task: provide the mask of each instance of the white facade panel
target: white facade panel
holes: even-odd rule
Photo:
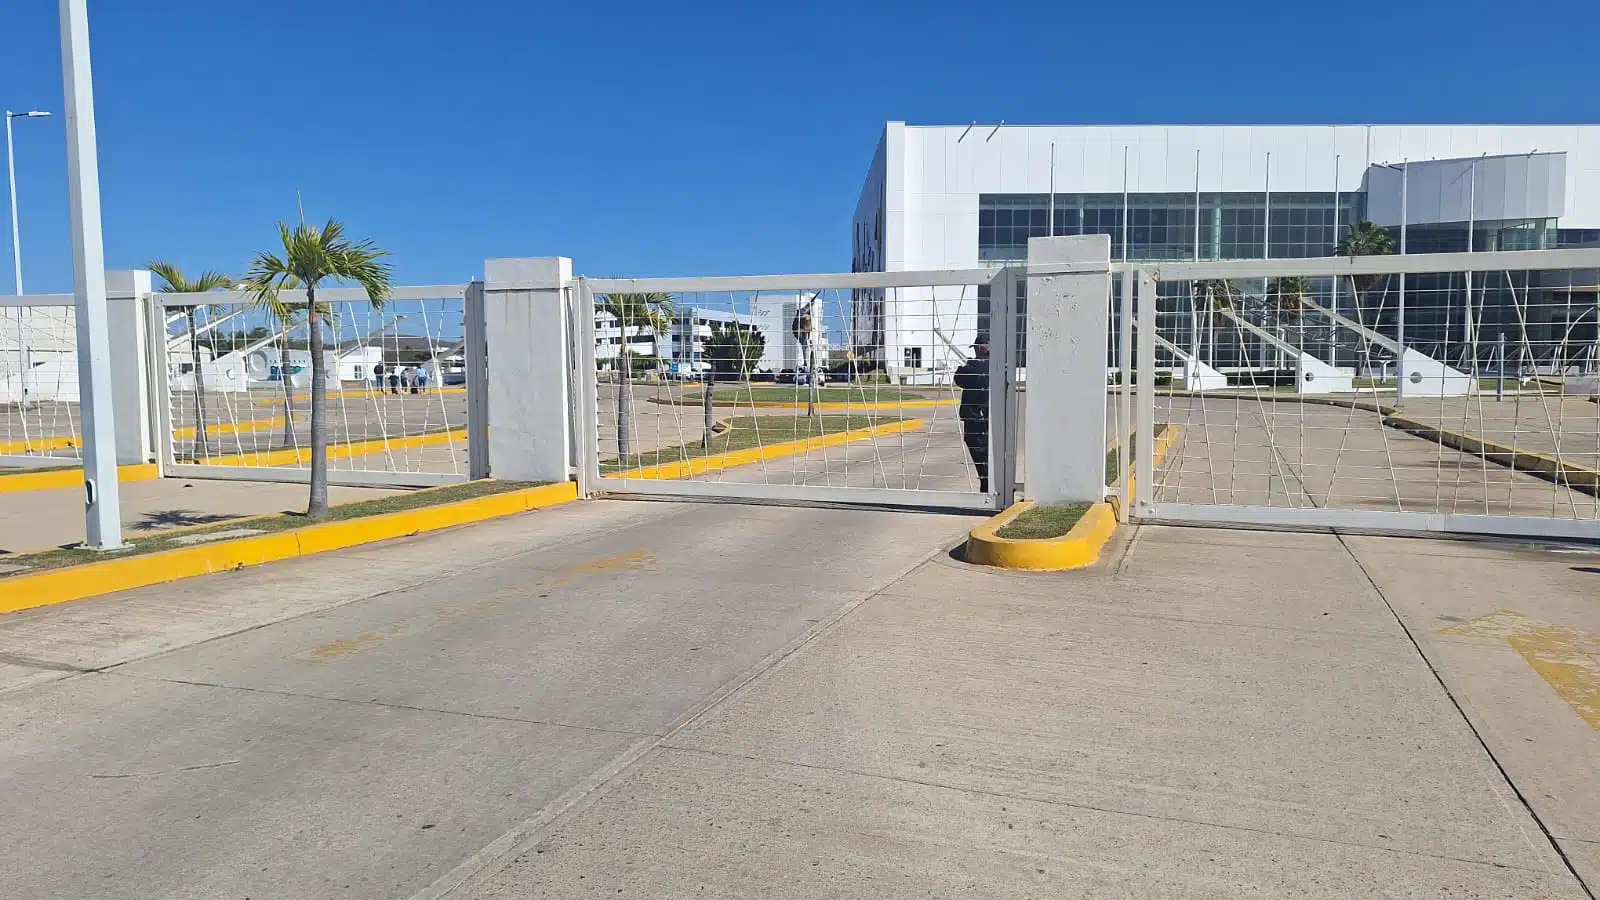
[[[1560,228],[1600,228],[1600,125],[1439,125],[1003,126],[910,126],[897,122],[887,124],[856,210],[854,268],[895,271],[978,267],[978,200],[984,194],[1150,194],[1192,194],[1198,188],[1204,193],[1320,193],[1361,191],[1370,165],[1501,156],[1556,155],[1479,173],[1477,219],[1536,217],[1541,210],[1558,209]],[[927,340],[928,322],[903,303],[884,303],[875,318],[872,292],[863,292],[855,304],[855,339],[889,365],[902,365],[910,348],[924,360],[943,359],[945,353]],[[1450,174],[1441,167],[1431,188],[1432,217],[1458,216],[1461,198],[1444,180]],[[1531,178],[1540,190],[1527,189]]]
[[[1370,164],[1545,152],[1566,154],[1559,201],[1562,228],[1600,227],[1600,126],[1421,125],[1255,126],[1000,126],[911,126],[890,122],[882,142],[885,230],[882,262],[888,270],[975,266],[977,196],[992,193],[1044,193],[1051,189],[1050,144],[1055,142],[1054,190],[1058,193],[1121,193],[1126,157],[1127,189],[1135,193],[1193,193],[1198,155],[1200,188],[1206,192],[1261,192],[1268,189],[1268,152],[1272,193],[1357,191]],[[1496,198],[1486,180],[1479,201],[1517,206],[1517,199]],[[872,192],[864,190],[856,222],[871,208]]]

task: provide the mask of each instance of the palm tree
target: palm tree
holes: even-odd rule
[[[293,387],[290,377],[292,361],[289,335],[297,326],[302,312],[300,303],[283,300],[281,290],[295,290],[301,286],[297,279],[290,277],[279,284],[266,296],[258,296],[257,304],[277,326],[277,340],[279,352],[279,379],[283,394],[284,428],[282,446],[289,447],[294,444],[292,399]],[[322,304],[318,314],[331,317],[332,313],[326,304]]]
[[[209,269],[191,282],[177,266],[157,259],[145,267],[164,281],[160,293],[204,293],[232,287],[234,282],[227,274]],[[208,456],[205,388],[196,319],[198,305],[185,306],[185,312],[195,383],[195,430],[199,458]],[[208,307],[208,311],[215,311],[215,307]]]
[[[1394,237],[1387,230],[1367,220],[1360,220],[1337,244],[1336,255],[1352,257],[1393,254],[1395,247]],[[1352,284],[1359,302],[1360,295],[1372,287],[1378,280],[1388,276],[1374,275],[1352,276]]]
[[[1273,303],[1275,315],[1279,323],[1280,333],[1285,320],[1298,331],[1302,318],[1305,301],[1310,292],[1309,282],[1302,276],[1281,276],[1270,279],[1268,283],[1268,297]]]
[[[260,307],[271,309],[282,289],[302,286],[305,292],[303,310],[309,333],[308,347],[311,358],[310,485],[307,515],[317,519],[328,514],[326,390],[323,325],[328,310],[316,300],[316,289],[325,280],[354,282],[362,288],[373,307],[379,309],[391,294],[391,267],[381,260],[388,255],[369,239],[353,242],[345,237],[343,224],[332,218],[321,229],[304,223],[292,229],[285,223],[279,222],[279,234],[283,247],[283,257],[267,250],[258,254],[247,273],[247,289]]]
[[[1387,230],[1364,219],[1357,222],[1346,236],[1339,241],[1336,250],[1336,255],[1353,257],[1392,254],[1396,248],[1394,238]],[[1350,276],[1358,321],[1364,306],[1364,295],[1380,282],[1388,280],[1386,275]],[[1381,311],[1381,307],[1374,315],[1372,327],[1376,327]],[[1363,336],[1362,347],[1367,346]],[[1370,354],[1370,349],[1362,351]]]
[[[621,461],[633,455],[631,428],[632,408],[631,381],[634,364],[629,347],[629,329],[636,327],[648,329],[658,344],[662,336],[669,332],[675,315],[675,307],[670,294],[663,292],[605,294],[597,296],[598,307],[617,321],[620,335],[618,362],[619,381],[616,407],[618,454]]]

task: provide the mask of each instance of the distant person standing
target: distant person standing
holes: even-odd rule
[[[400,378],[400,369],[396,366],[389,366],[387,370],[388,372],[388,378],[389,392],[392,394],[399,394]]]
[[[974,355],[957,369],[954,375],[954,382],[961,391],[958,413],[962,426],[963,440],[979,480],[980,493],[987,493],[989,488],[989,336],[986,332],[978,332],[972,346]]]
[[[421,371],[420,367],[408,367],[406,380],[408,389],[410,394],[414,395],[419,393],[419,384],[421,376]]]
[[[419,390],[425,392],[427,388],[428,376],[428,367],[425,365],[417,368],[416,375],[416,383]]]
[[[372,372],[374,389],[381,393],[384,387],[384,382],[385,366],[380,361],[374,365]]]

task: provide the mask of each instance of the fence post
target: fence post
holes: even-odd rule
[[[565,291],[571,280],[571,259],[562,257],[486,260],[483,290],[483,318],[487,364],[488,470],[496,479],[551,482],[569,480],[570,433],[568,307]]]
[[[111,387],[116,442],[116,456],[118,465],[131,465],[149,462],[153,457],[149,367],[153,361],[149,359],[148,320],[146,305],[152,292],[151,273],[142,269],[106,272],[108,322],[110,335]]]
[[[1106,235],[1031,238],[1029,242],[1027,342],[1028,362],[1025,441],[1025,494],[1043,506],[1098,502],[1104,499],[1107,401],[1106,368],[1110,283],[1110,237]]]

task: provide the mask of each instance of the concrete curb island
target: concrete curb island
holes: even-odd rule
[[[1120,517],[1115,498],[1093,504],[1065,535],[1042,539],[1011,539],[1000,537],[996,532],[1035,505],[1031,500],[1020,501],[970,531],[966,547],[966,560],[972,563],[1002,568],[1035,571],[1064,571],[1088,567],[1096,563],[1104,547],[1115,533]],[[1168,425],[1156,439],[1153,449],[1153,460],[1158,466],[1183,433],[1180,426]],[[1135,486],[1134,473],[1131,469],[1127,474],[1131,494]]]
[[[997,531],[1034,506],[1034,501],[1024,499],[970,531],[966,548],[966,560],[972,563],[1001,568],[1036,571],[1061,571],[1088,567],[1096,562],[1104,546],[1115,532],[1117,524],[1115,511],[1109,502],[1094,503],[1064,536],[1041,539],[1010,539],[997,536]]]

